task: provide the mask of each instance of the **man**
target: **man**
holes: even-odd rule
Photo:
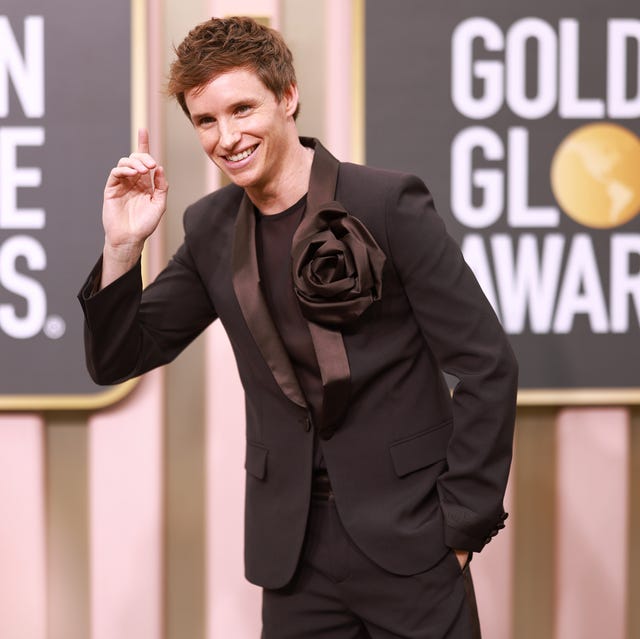
[[[245,561],[247,579],[263,587],[263,637],[471,638],[480,636],[468,562],[504,524],[502,500],[510,463],[518,367],[503,331],[454,242],[446,233],[425,186],[415,177],[338,162],[315,140],[297,138],[298,94],[291,55],[279,34],[246,18],[212,19],[196,27],[177,49],[168,87],[192,123],[206,154],[233,183],[191,205],[184,215],[185,241],[162,273],[142,292],[139,263],[142,247],[164,213],[168,185],[163,170],[149,153],[148,133],[140,132],[138,151],[121,160],[109,175],[104,196],[105,251],[79,296],[86,315],[87,364],[97,383],[116,383],[170,361],[217,317],[223,322],[233,347],[246,396],[247,419]],[[448,390],[442,370],[458,378],[453,395]]]

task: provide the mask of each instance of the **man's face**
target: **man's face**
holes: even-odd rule
[[[291,87],[279,102],[275,96],[262,82],[254,71],[240,68],[219,75],[201,90],[191,90],[185,93],[185,101],[204,151],[233,183],[257,194],[273,191],[282,183],[293,144],[298,143],[292,116],[299,101],[296,86]]]

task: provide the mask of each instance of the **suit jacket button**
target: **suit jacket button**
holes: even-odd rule
[[[311,419],[308,417],[305,418],[304,423],[305,432],[309,432],[311,430],[312,426]]]

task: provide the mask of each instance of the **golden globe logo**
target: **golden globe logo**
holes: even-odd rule
[[[627,333],[640,317],[640,233],[624,226],[640,211],[640,141],[628,128],[602,120],[640,118],[640,19],[611,18],[602,25],[600,45],[606,53],[606,80],[600,88],[600,95],[587,97],[580,83],[581,74],[580,21],[561,17],[555,26],[537,16],[520,19],[504,30],[488,17],[474,17],[459,22],[452,35],[452,101],[459,114],[476,122],[456,132],[451,143],[451,212],[464,231],[461,241],[462,252],[509,334],[567,334],[580,322],[594,334]],[[536,133],[544,129],[534,121],[544,119],[545,132],[556,114],[556,122],[579,119],[592,121],[557,140],[552,158],[543,156]],[[549,183],[530,192],[531,168],[547,163]],[[562,210],[579,226],[563,220]],[[638,80],[629,81],[634,70]]]
[[[553,192],[559,205],[573,220],[588,227],[604,229],[622,226],[635,217],[640,211],[640,141],[636,135],[624,127],[611,123],[595,123],[579,128],[566,137],[555,153],[551,167],[551,183]]]

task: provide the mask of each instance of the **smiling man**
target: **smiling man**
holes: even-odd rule
[[[313,637],[349,638],[470,639],[480,634],[468,561],[504,526],[502,501],[510,465],[518,368],[497,318],[435,211],[430,193],[417,177],[338,162],[317,140],[297,137],[298,94],[291,54],[279,34],[247,18],[212,19],[194,28],[177,49],[168,87],[193,125],[204,151],[232,183],[196,202],[184,213],[185,240],[162,273],[143,291],[140,273],[140,252],[164,213],[168,186],[163,169],[150,154],[147,131],[140,131],[138,151],[120,160],[107,179],[103,205],[104,251],[79,295],[86,317],[86,348],[89,371],[99,384],[119,383],[170,361],[218,317],[231,339],[246,397],[246,493],[245,562],[247,579],[263,587],[263,638],[270,639]],[[443,371],[458,378],[453,394],[448,390]]]

